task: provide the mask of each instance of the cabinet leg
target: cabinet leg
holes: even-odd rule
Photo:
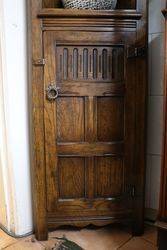
[[[145,199],[136,199],[134,205],[135,210],[134,208],[134,210],[132,226],[132,235],[135,236],[141,236],[144,232],[144,202],[143,200]]]
[[[166,250],[167,248],[167,230],[159,228],[158,229],[158,250]]]
[[[35,226],[35,236],[38,241],[44,241],[48,240],[48,232],[47,225],[46,224],[40,225],[38,224],[36,228]]]
[[[47,241],[48,239],[48,233],[46,232],[37,232],[36,231],[35,236],[38,241]]]
[[[135,236],[139,236],[143,235],[144,231],[144,223],[140,221],[137,221],[137,220],[133,222],[132,225],[132,235]]]

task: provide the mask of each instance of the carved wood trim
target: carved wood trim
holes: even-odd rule
[[[86,17],[93,18],[99,18],[126,19],[134,19],[138,20],[141,19],[142,15],[142,13],[135,10],[111,10],[105,11],[101,10],[100,12],[95,10],[82,10],[70,9],[52,8],[46,8],[39,11],[38,16],[40,18],[55,18],[59,17],[62,18],[66,17],[71,18],[73,17],[78,18],[88,18]]]
[[[46,18],[47,19],[43,19],[43,30],[67,30],[87,31],[113,31],[118,30],[135,31],[135,30],[137,26],[137,21],[135,20],[126,20],[100,19],[89,19],[91,20],[82,19],[76,20],[78,19],[70,19],[70,23],[68,18],[64,18],[60,19],[56,18],[55,19],[51,18],[50,19]],[[96,22],[96,26],[95,24]]]

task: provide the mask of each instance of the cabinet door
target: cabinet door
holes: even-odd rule
[[[61,33],[61,37],[53,32],[46,32],[44,38],[44,54],[46,61],[44,73],[45,87],[52,97],[58,97],[54,100],[49,100],[47,94],[44,96],[45,124],[46,177],[47,187],[47,204],[48,216],[53,216],[58,219],[65,218],[94,218],[94,219],[102,217],[108,219],[119,218],[131,213],[132,206],[130,194],[132,186],[134,147],[134,130],[135,108],[134,100],[135,96],[134,85],[135,87],[135,64],[133,60],[127,60],[126,54],[127,48],[127,44],[116,40],[115,37],[110,37],[110,42],[99,40],[100,34],[95,32],[93,41],[86,41],[89,34],[82,35],[82,42],[78,37],[78,33],[74,33],[69,36]]]

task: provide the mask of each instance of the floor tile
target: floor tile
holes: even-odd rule
[[[118,249],[125,250],[156,250],[156,240],[157,236],[155,227],[146,226],[145,233],[142,237],[138,237],[132,238],[129,228],[121,226],[117,226],[111,225],[113,226],[107,226],[102,228],[94,227],[90,227],[82,229],[72,228],[67,228],[59,230],[49,233],[49,240],[44,242],[40,242],[36,241],[34,236],[30,236],[19,240],[14,239],[4,233],[0,231],[1,241],[5,242],[2,248],[2,244],[0,245],[0,249],[11,250],[50,250],[54,247],[58,240],[54,237],[62,237],[64,236],[73,241],[79,245],[85,250],[114,250]]]
[[[17,240],[9,236],[4,232],[0,229],[0,249],[3,249],[8,246],[16,242],[17,242]]]
[[[133,238],[124,245],[118,249],[122,250],[157,250],[157,247],[147,241],[146,240],[139,237],[135,237]]]
[[[145,232],[143,236],[141,237],[144,239],[150,242],[154,245],[156,246],[157,244],[157,228],[155,227],[148,226],[145,228]]]
[[[49,236],[48,241],[44,241],[40,242],[42,246],[44,246],[45,249],[49,250],[53,248],[53,246],[54,248],[57,242],[57,240],[52,238],[52,237]]]
[[[73,241],[82,247],[83,249],[88,250],[112,250],[116,249],[120,246],[126,242],[131,239],[131,235],[126,231],[118,229],[111,227],[104,227],[106,228],[98,229],[94,230],[94,229],[71,230],[58,230],[52,233],[50,233],[49,238],[49,242],[44,242],[43,244],[47,247],[53,247],[55,242],[54,241],[53,237],[59,237],[66,236],[68,239]]]
[[[28,237],[20,240],[16,243],[4,249],[7,250],[45,250],[45,247],[43,246],[31,236],[32,237]]]

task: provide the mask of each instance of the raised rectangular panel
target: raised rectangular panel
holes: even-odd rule
[[[57,99],[57,141],[60,142],[77,142],[84,141],[85,136],[84,125],[84,121],[85,117],[84,112],[85,114],[84,107],[84,99],[81,97],[61,97]]]
[[[102,81],[110,82],[121,81],[124,79],[124,46],[104,46],[106,47],[100,46],[87,46],[89,45],[84,46],[78,45],[74,46],[68,45],[67,46],[63,45],[57,45],[57,82],[70,81],[91,81],[95,82]]]
[[[124,98],[122,97],[98,97],[97,100],[97,137],[98,141],[103,141],[107,142],[116,141],[122,141],[124,138]]]
[[[84,158],[66,157],[59,157],[58,160],[58,167],[59,193],[59,198],[62,199],[73,199],[84,198],[85,196],[85,160]]]
[[[96,157],[95,160],[95,196],[97,197],[106,198],[110,198],[123,195],[122,194],[123,188],[123,160],[115,157]]]

